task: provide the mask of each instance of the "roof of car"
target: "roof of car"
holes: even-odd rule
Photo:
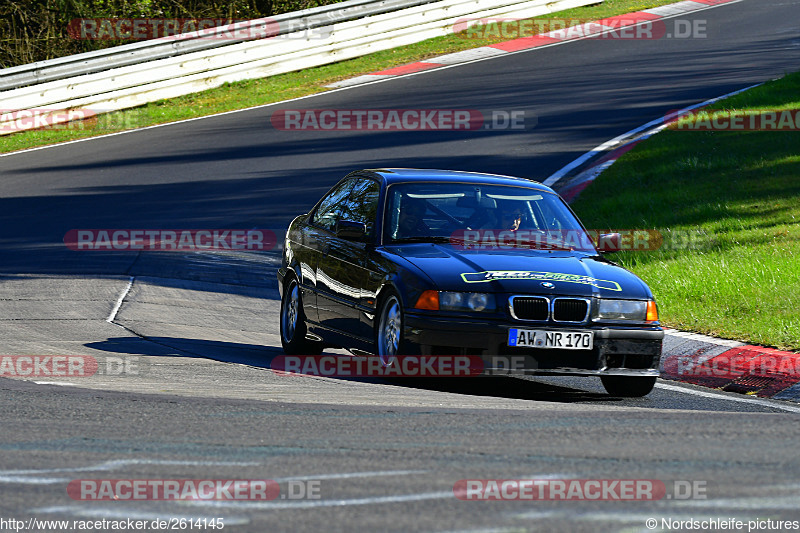
[[[523,178],[492,174],[450,170],[424,169],[398,168],[383,168],[379,169],[364,169],[358,173],[369,173],[379,176],[388,184],[400,182],[428,181],[451,182],[484,183],[488,181],[498,185],[508,185],[525,186],[550,192],[549,188],[536,181]]]

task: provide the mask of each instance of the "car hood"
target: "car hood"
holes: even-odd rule
[[[449,244],[409,244],[387,247],[387,251],[405,259],[419,268],[434,282],[439,290],[479,292],[495,292],[633,299],[652,299],[652,293],[644,282],[628,270],[599,258],[578,252],[525,250],[479,251],[457,249]]]

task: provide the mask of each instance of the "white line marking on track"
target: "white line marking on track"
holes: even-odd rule
[[[731,401],[735,402],[758,405],[786,411],[794,413],[800,413],[800,407],[778,404],[764,399],[756,398],[734,397],[724,394],[696,390],[667,384],[657,383],[655,386],[656,388],[714,399]]]
[[[124,298],[126,297],[131,289],[134,282],[135,277],[130,277],[129,282],[117,301],[115,306],[106,320],[106,322],[111,323],[115,320],[116,316],[120,309],[123,303]]]
[[[0,475],[0,483],[15,484],[27,484],[38,485],[47,484],[68,483],[72,479],[66,478],[45,478],[35,477],[13,476]]]
[[[197,461],[165,460],[135,459],[126,459],[124,460],[115,460],[88,466],[69,468],[38,469],[34,470],[12,470],[0,471],[0,475],[18,475],[47,474],[69,472],[111,471],[127,466],[150,465],[202,466],[257,466],[261,464],[256,462],[231,462]]]
[[[625,511],[606,511],[586,512],[574,511],[570,512],[560,511],[533,511],[514,514],[514,518],[527,520],[548,519],[556,519],[566,522],[614,522],[622,524],[638,523],[642,526],[639,531],[665,531],[659,528],[651,529],[645,529],[645,521],[650,518],[657,519],[660,525],[662,519],[674,521],[719,519],[719,517],[711,517],[700,515],[683,514],[670,511],[668,515],[664,516],[658,513],[663,513],[663,509],[649,513],[645,513]],[[733,511],[726,514],[725,519],[738,519],[746,522],[753,517],[747,515],[743,515]],[[629,529],[623,529],[617,531],[637,531]]]
[[[289,502],[255,502],[233,501],[188,501],[188,505],[215,508],[232,508],[244,510],[269,510],[286,509],[295,510],[314,508],[352,506],[410,502],[441,499],[455,499],[454,492],[448,491],[389,496],[331,500],[305,500]]]
[[[278,482],[287,481],[316,480],[346,479],[370,477],[395,476],[426,473],[426,470],[398,470],[396,471],[373,471],[333,474],[297,476],[280,478],[275,478],[272,480]]]
[[[796,512],[798,508],[798,500],[796,494],[776,497],[734,498],[707,500],[697,500],[675,501],[671,505],[682,507],[689,507],[697,509],[735,509],[743,511],[750,510],[770,510],[775,511],[784,510]]]
[[[438,531],[435,533],[520,533],[529,530],[511,526],[499,527],[494,527],[486,529],[452,529],[448,531]]]
[[[663,117],[656,119],[622,134],[608,141],[585,153],[553,174],[544,181],[543,184],[551,187],[559,181],[570,171],[597,155],[604,152],[630,138],[637,134],[652,128],[646,135],[649,136],[654,134],[668,126],[667,120],[692,110],[709,105],[722,99],[727,98],[761,85],[762,84],[755,84],[721,96],[704,101],[671,113]]]

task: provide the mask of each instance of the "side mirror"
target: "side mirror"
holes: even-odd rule
[[[365,223],[347,220],[341,220],[337,222],[336,231],[336,236],[340,238],[350,240],[363,241],[367,234],[367,228]]]
[[[616,232],[615,233],[599,234],[596,248],[600,254],[619,252],[622,248],[622,239],[620,233]]]

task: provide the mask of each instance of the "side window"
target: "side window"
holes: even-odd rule
[[[338,221],[339,215],[354,183],[354,180],[350,179],[341,183],[330,192],[323,199],[314,213],[311,220],[312,224],[332,232],[335,231],[336,222]]]
[[[365,178],[358,178],[355,182],[350,194],[349,199],[344,205],[341,219],[359,222],[366,224],[369,235],[375,226],[380,188],[379,183],[371,179]]]

